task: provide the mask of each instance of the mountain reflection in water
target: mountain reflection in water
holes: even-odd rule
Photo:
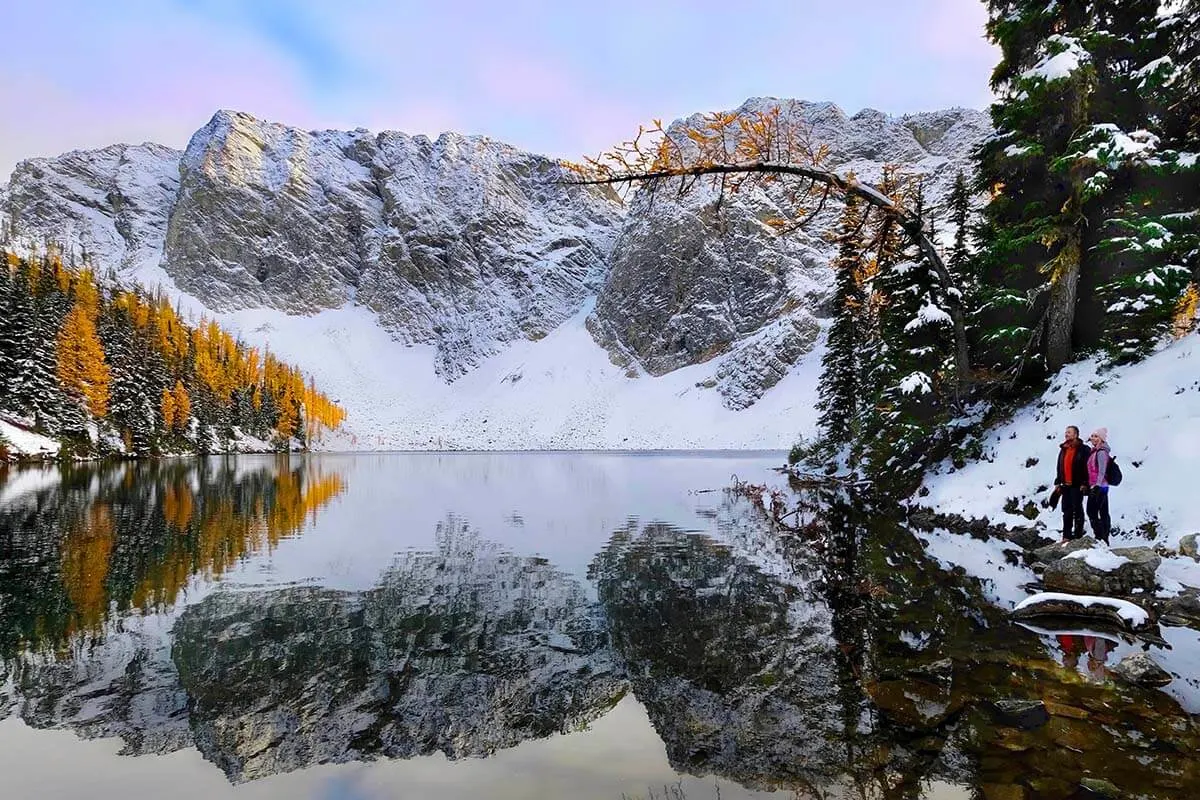
[[[772,531],[749,503],[730,495],[693,496],[676,524],[635,515],[635,506],[660,502],[614,474],[654,475],[655,463],[633,457],[558,455],[535,461],[516,456],[382,458],[356,474],[353,460],[320,457],[162,462],[8,474],[0,487],[0,720],[11,712],[35,728],[68,728],[85,737],[119,737],[126,753],[164,753],[194,747],[236,783],[347,761],[447,759],[504,759],[558,733],[566,743],[642,708],[676,774],[735,782],[723,796],[755,789],[806,798],[1083,797],[1082,784],[1099,780],[1152,799],[1200,796],[1200,728],[1168,694],[1113,682],[1104,670],[1111,648],[1103,635],[1047,637],[1008,623],[970,580],[941,569],[905,529],[883,519],[865,519],[842,498],[825,498],[797,536]],[[563,503],[561,512],[516,501],[531,480],[562,481],[539,489],[558,497],[575,481],[619,506],[602,514]],[[321,518],[331,501],[369,503],[390,492],[387,518],[351,526]],[[358,557],[375,569],[369,586],[303,579],[305,569],[342,575]],[[1014,699],[1044,703],[1049,718],[1030,728],[997,709]],[[291,573],[274,553],[286,539],[298,565]],[[539,551],[521,555],[509,542],[533,536]],[[713,785],[689,783],[689,798],[712,797]],[[676,797],[684,790],[646,786],[643,796]],[[446,786],[470,770],[442,763]],[[380,561],[374,536],[391,543],[391,557]],[[685,495],[687,486],[666,482],[661,491]],[[661,463],[684,472],[698,465],[666,460]],[[306,555],[309,536],[327,539]],[[478,483],[455,485],[465,469]],[[371,490],[354,500],[360,477]],[[538,762],[548,775],[563,765]]]

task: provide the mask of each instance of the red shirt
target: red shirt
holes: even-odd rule
[[[1064,457],[1063,476],[1065,485],[1072,485],[1072,473],[1074,457],[1077,445],[1073,442],[1067,445],[1064,451]]]

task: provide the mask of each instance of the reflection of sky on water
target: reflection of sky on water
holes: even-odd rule
[[[399,552],[438,550],[438,529],[451,523],[466,527],[483,542],[522,557],[539,556],[576,580],[593,598],[596,591],[586,577],[587,567],[617,531],[632,521],[657,521],[719,537],[716,509],[733,474],[771,480],[768,468],[782,462],[782,454],[528,454],[419,454],[319,456],[312,459],[321,473],[341,475],[344,491],[311,511],[304,525],[269,548],[260,548],[229,568],[217,581],[194,575],[171,611],[141,621],[164,631],[183,610],[215,591],[248,585],[314,583],[340,589],[363,590],[374,587]],[[714,797],[737,798],[759,796],[731,782],[681,777],[667,763],[665,747],[632,694],[582,733],[530,741],[483,759],[464,759],[451,764],[441,755],[366,764],[324,765],[234,786],[193,748],[163,756],[114,757],[121,744],[114,738],[88,742],[67,731],[35,731],[14,718],[0,722],[0,774],[11,776],[4,796],[40,798],[119,797],[123,800],[167,796],[177,799],[236,797],[242,800],[283,797],[358,800],[400,797],[476,798],[577,797],[614,798],[643,795],[682,780],[692,798]],[[235,473],[242,477],[277,465],[273,457],[243,457],[236,460]],[[27,479],[23,491],[37,487]],[[57,768],[67,760],[72,770]]]
[[[437,549],[436,532],[450,517],[466,525],[481,538],[519,556],[537,555],[586,584],[587,566],[618,529],[624,528],[630,519],[665,522],[684,530],[719,535],[716,518],[706,512],[723,501],[720,492],[695,494],[696,490],[726,488],[733,474],[771,480],[770,468],[783,462],[782,454],[699,455],[695,454],[461,453],[321,456],[321,467],[343,473],[346,491],[319,512],[304,534],[283,542],[271,553],[254,558],[225,579],[243,583],[314,581],[331,588],[364,589],[372,587],[399,551]]]
[[[450,763],[441,755],[402,760],[317,766],[236,786],[229,784],[222,773],[192,749],[164,756],[118,757],[119,743],[112,740],[81,740],[69,731],[35,731],[12,719],[0,723],[0,772],[6,776],[4,797],[44,800],[73,800],[77,798],[135,800],[168,797],[174,800],[419,800],[537,799],[621,800],[623,793],[630,797],[646,796],[650,788],[662,796],[662,787],[682,782],[689,800],[737,800],[765,796],[728,781],[680,776],[667,763],[665,749],[638,702],[629,696],[586,731],[526,742],[483,759],[465,759]],[[956,800],[970,795],[957,792],[931,795],[929,800]]]

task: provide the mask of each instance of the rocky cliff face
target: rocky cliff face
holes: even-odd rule
[[[628,377],[664,375],[692,364],[712,365],[696,386],[716,391],[726,409],[748,409],[810,354],[818,341],[830,279],[827,234],[840,210],[832,203],[803,231],[782,236],[765,221],[782,215],[778,194],[749,190],[718,203],[711,188],[680,196],[667,184],[638,193],[626,209],[609,190],[568,186],[557,163],[485,138],[445,134],[434,140],[391,132],[307,132],[223,110],[194,135],[184,154],[155,145],[120,146],[22,162],[0,194],[0,211],[11,239],[24,243],[56,240],[146,282],[165,280],[219,315],[262,307],[305,316],[351,304],[365,307],[396,342],[432,346],[434,370],[445,381],[454,381],[515,342],[540,340],[596,300],[586,327]],[[889,162],[926,174],[933,203],[943,196],[974,145],[990,131],[984,113],[961,109],[895,118],[868,109],[849,117],[834,104],[754,99],[742,111],[782,104],[784,124],[802,128],[830,150],[829,166],[872,181]],[[357,388],[332,386],[334,394]]]
[[[128,145],[119,144],[93,151],[74,151],[53,159],[33,159],[19,163],[7,185],[0,188],[0,213],[7,221],[9,235],[18,241],[40,243],[44,240],[63,242],[104,266],[124,270],[155,263],[160,259],[168,222],[179,188],[179,151],[156,144]]]
[[[437,345],[439,373],[452,380],[511,340],[540,338],[577,310],[602,279],[619,210],[611,193],[568,186],[557,163],[485,138],[443,134],[437,141],[390,132],[376,136],[363,131],[310,133],[224,111],[194,136],[180,163],[180,190],[167,234],[162,262],[178,285],[216,310],[270,306],[301,314],[339,306],[353,300],[372,309],[390,332],[405,342]]]
[[[830,280],[828,235],[836,223],[842,204],[831,203],[803,230],[780,234],[766,221],[786,217],[779,190],[753,189],[719,199],[714,187],[697,187],[682,197],[672,183],[639,194],[623,226],[589,328],[619,363],[637,362],[654,376],[719,357],[715,381],[728,407],[738,409],[752,405],[815,345]],[[827,167],[871,182],[879,179],[883,166],[891,163],[927,177],[927,193],[935,207],[948,194],[958,170],[965,168],[971,148],[991,131],[986,115],[975,110],[959,109],[894,118],[869,109],[849,117],[834,104],[767,99],[752,99],[737,110],[740,115],[781,105],[781,124],[829,148]],[[701,119],[696,117],[670,127],[667,134],[681,137],[680,126],[699,127]]]

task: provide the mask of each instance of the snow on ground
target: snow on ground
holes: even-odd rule
[[[1178,556],[1171,558],[1164,558],[1155,574],[1161,588],[1157,594],[1161,597],[1169,597],[1177,595],[1185,586],[1194,587],[1200,587],[1200,562],[1185,556]]]
[[[735,412],[724,407],[717,390],[696,386],[712,377],[717,361],[681,369],[661,377],[626,377],[625,369],[614,365],[583,326],[592,302],[540,341],[519,341],[449,385],[434,372],[434,348],[394,342],[367,308],[350,306],[309,316],[292,316],[275,310],[253,309],[219,315],[215,319],[254,345],[264,347],[314,376],[318,387],[347,410],[345,430],[325,437],[321,449],[383,450],[692,449],[786,449],[815,424],[814,402],[820,355],[816,350],[750,409]]]
[[[16,454],[29,455],[53,455],[59,452],[59,444],[50,438],[34,433],[0,418],[0,434],[8,443],[9,451]]]
[[[1123,470],[1124,482],[1109,493],[1114,528],[1113,545],[1150,543],[1149,529],[1138,530],[1148,522],[1157,522],[1154,540],[1175,548],[1181,536],[1200,530],[1200,502],[1196,502],[1195,481],[1200,472],[1200,335],[1194,334],[1167,347],[1141,363],[1100,373],[1095,359],[1074,364],[1061,371],[1042,398],[1018,412],[1011,421],[990,431],[985,438],[986,459],[955,471],[945,462],[926,480],[929,496],[919,498],[920,503],[947,513],[989,517],[993,522],[1028,524],[1022,516],[1006,514],[1003,509],[1008,498],[1017,498],[1019,508],[1029,499],[1039,504],[1037,521],[1053,533],[1061,529],[1061,512],[1039,506],[1054,481],[1058,446],[1067,425],[1078,425],[1084,438],[1096,427],[1108,427],[1111,452]]]

